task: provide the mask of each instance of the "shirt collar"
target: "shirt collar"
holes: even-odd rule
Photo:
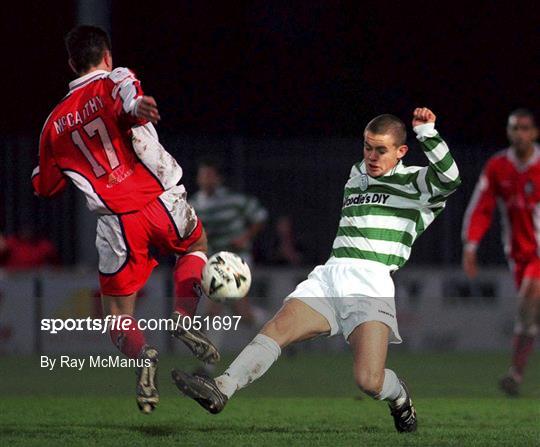
[[[362,160],[362,162],[359,169],[361,173],[367,175],[371,178],[375,178],[391,176],[392,175],[399,171],[403,166],[402,160],[400,159],[395,166],[386,173],[381,176],[377,177],[371,177],[367,172],[365,165],[365,160]]]
[[[74,80],[69,83],[69,87],[70,91],[72,91],[85,85],[94,80],[109,74],[109,72],[104,70],[94,70]]]
[[[533,153],[529,159],[524,163],[518,159],[512,147],[507,148],[507,157],[516,168],[519,171],[524,171],[534,164],[540,160],[540,147],[537,143],[533,145],[534,148]]]

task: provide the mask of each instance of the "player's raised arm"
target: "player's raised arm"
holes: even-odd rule
[[[415,132],[424,152],[429,160],[429,164],[425,178],[428,189],[431,196],[430,202],[436,203],[455,191],[461,182],[457,166],[446,144],[435,129],[436,116],[429,108],[416,108],[413,113],[412,125]]]

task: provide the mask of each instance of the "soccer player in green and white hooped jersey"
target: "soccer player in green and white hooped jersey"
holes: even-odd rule
[[[255,197],[232,191],[224,186],[220,166],[212,160],[205,160],[199,163],[197,175],[197,182],[199,189],[189,200],[201,220],[204,224],[208,240],[208,251],[210,255],[220,251],[229,251],[241,255],[250,265],[252,261],[251,249],[253,240],[262,229],[267,218],[268,214],[266,210]]]
[[[354,374],[357,385],[366,393],[376,399],[387,400],[398,432],[411,432],[417,429],[416,412],[405,383],[390,369],[385,369],[388,343],[401,343],[395,313],[394,286],[390,273],[403,265],[409,257],[413,242],[444,208],[445,200],[460,184],[458,169],[446,145],[435,130],[436,115],[428,108],[416,108],[413,113],[412,125],[430,164],[426,167],[405,167],[401,161],[407,151],[405,124],[393,115],[380,115],[368,123],[364,132],[364,160],[353,167],[345,189],[342,215],[330,258],[324,265],[316,267],[304,281],[286,298],[283,306],[221,376],[214,379],[173,370],[173,378],[178,388],[212,413],[219,413],[234,393],[263,375],[276,360],[285,346],[324,334],[331,335],[341,333],[349,343],[353,352]]]
[[[384,169],[376,159],[377,146],[378,142],[370,136],[366,138],[364,150],[366,154],[364,160],[354,165],[345,188],[342,214],[331,256],[338,258],[351,258],[368,260],[385,264],[393,271],[403,266],[410,256],[412,245],[417,238],[433,221],[444,208],[446,199],[460,184],[458,169],[445,143],[436,132],[433,124],[428,123],[417,129],[417,136],[430,163],[429,167],[405,166],[400,159],[389,171],[379,176],[369,176]]]

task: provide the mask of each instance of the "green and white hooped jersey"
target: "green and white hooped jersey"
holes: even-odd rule
[[[376,178],[368,176],[363,160],[352,167],[350,177],[345,186],[343,207],[337,235],[334,241],[331,256],[337,258],[347,258],[368,260],[382,263],[392,270],[396,270],[405,264],[409,257],[413,243],[418,237],[444,209],[446,198],[455,191],[461,182],[457,166],[446,144],[439,135],[432,124],[426,124],[413,128],[428,159],[430,166],[422,167],[414,166],[408,167],[403,165],[401,161],[388,173]]]
[[[213,195],[208,195],[202,191],[196,192],[189,201],[204,225],[208,240],[208,251],[210,255],[223,250],[234,252],[244,257],[248,257],[251,251],[251,247],[247,247],[243,252],[232,246],[232,241],[236,238],[243,235],[249,226],[255,223],[264,222],[267,218],[267,210],[261,206],[258,200],[254,197],[233,191],[222,186],[217,189]]]

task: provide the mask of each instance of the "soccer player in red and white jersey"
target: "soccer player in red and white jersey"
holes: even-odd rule
[[[480,177],[464,218],[463,229],[464,248],[463,253],[463,268],[469,278],[474,278],[478,273],[476,250],[478,245],[491,223],[493,212],[498,202],[503,220],[503,237],[505,252],[509,260],[519,292],[519,309],[514,334],[512,365],[500,382],[501,389],[513,397],[518,394],[527,360],[532,351],[535,337],[540,320],[540,146],[535,143],[538,136],[538,130],[533,113],[524,109],[518,109],[509,115],[507,129],[510,147],[497,153],[488,160]]]
[[[106,32],[96,26],[76,26],[67,34],[65,43],[69,56],[69,64],[78,77],[69,84],[69,91],[47,118],[40,137],[39,165],[32,174],[32,183],[38,196],[51,197],[64,189],[69,179],[85,194],[88,208],[98,213],[96,245],[99,255],[99,277],[105,315],[118,316],[116,325],[110,328],[111,339],[121,352],[130,358],[139,359],[138,368],[137,403],[144,413],[152,412],[159,399],[155,378],[158,355],[156,348],[148,346],[133,316],[137,292],[143,287],[157,263],[149,252],[149,245],[178,256],[174,271],[176,301],[172,319],[177,324],[173,334],[187,345],[199,359],[209,363],[219,360],[219,353],[203,333],[192,329],[188,330],[180,326],[179,315],[194,316],[200,295],[200,277],[206,261],[206,234],[193,209],[186,201],[186,191],[181,184],[182,170],[176,161],[160,144],[153,124],[160,119],[156,101],[143,93],[140,82],[128,68],[113,68],[110,42]]]

